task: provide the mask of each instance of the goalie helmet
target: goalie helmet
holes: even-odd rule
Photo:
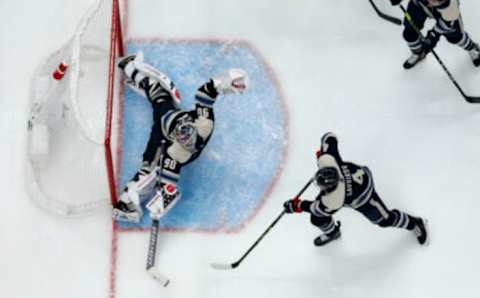
[[[327,191],[325,192],[330,192],[334,190],[337,186],[340,179],[338,170],[334,167],[323,167],[317,171],[315,178],[317,184],[321,189]]]
[[[185,117],[178,122],[173,131],[173,137],[180,145],[186,149],[191,152],[195,151],[195,145],[197,140],[198,134],[197,130],[192,121],[191,117]]]

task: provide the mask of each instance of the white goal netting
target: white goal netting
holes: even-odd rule
[[[115,192],[115,154],[111,154],[116,146],[114,137],[118,122],[118,87],[111,65],[121,48],[121,38],[118,5],[117,0],[98,0],[83,17],[71,39],[61,48],[49,56],[35,72],[31,85],[31,112],[28,125],[27,178],[29,195],[42,207],[61,215],[72,216],[81,216],[110,205]]]

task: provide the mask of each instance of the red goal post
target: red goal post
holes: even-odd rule
[[[53,53],[37,68],[32,79],[30,96],[31,104],[28,131],[26,173],[27,189],[31,198],[43,208],[64,216],[76,217],[90,214],[97,210],[110,207],[116,200],[117,190],[116,181],[120,160],[117,151],[122,115],[120,96],[121,90],[115,64],[118,56],[123,56],[124,51],[119,0],[97,0],[81,19],[72,37],[58,50]]]

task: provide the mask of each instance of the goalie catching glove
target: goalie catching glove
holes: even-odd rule
[[[161,188],[157,190],[154,196],[148,203],[146,207],[149,211],[150,217],[154,220],[158,220],[164,215],[177,203],[181,196],[181,195],[177,188],[174,184],[168,183],[162,186]]]
[[[219,94],[243,94],[247,90],[249,83],[249,79],[247,74],[244,70],[240,69],[230,69],[224,74],[217,77],[213,77],[214,86]]]

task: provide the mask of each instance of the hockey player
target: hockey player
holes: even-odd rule
[[[343,207],[350,207],[361,213],[373,223],[381,227],[395,227],[405,229],[414,232],[419,243],[423,245],[427,243],[427,232],[425,220],[395,209],[389,210],[375,191],[372,174],[367,167],[344,161],[338,152],[336,136],[332,133],[327,133],[322,137],[320,149],[317,153],[318,170],[315,176],[315,181],[320,188],[320,192],[314,201],[302,200],[298,197],[283,203],[286,213],[303,212],[311,213],[311,223],[319,228],[323,233],[313,241],[315,246],[322,246],[340,237],[340,222],[336,222],[331,216]]]
[[[173,207],[180,198],[180,194],[177,187],[182,167],[188,164],[197,158],[207,144],[213,132],[215,120],[213,106],[219,95],[231,93],[242,94],[247,88],[248,78],[245,72],[239,69],[232,69],[223,75],[213,78],[198,88],[195,97],[196,102],[194,110],[184,111],[179,108],[180,95],[172,81],[164,74],[143,62],[143,55],[140,53],[135,56],[129,56],[120,60],[118,65],[127,78],[125,83],[144,96],[152,104],[154,124],[151,129],[150,138],[143,154],[143,163],[140,169],[128,183],[120,196],[118,203],[114,207],[113,216],[115,220],[138,223],[143,215],[141,202],[150,198],[147,207],[151,218],[157,220]]]
[[[472,40],[464,28],[459,6],[459,0],[410,0],[408,4],[407,11],[411,17],[411,21],[420,31],[423,27],[427,18],[432,18],[436,21],[434,27],[428,31],[423,41],[409,20],[405,19],[403,35],[412,53],[410,57],[404,62],[403,67],[409,69],[415,66],[418,62],[422,61],[425,57],[436,45],[442,35],[451,43],[459,46],[467,51],[476,67],[480,66],[480,50],[479,45]],[[403,0],[390,0],[392,5],[399,5]]]

